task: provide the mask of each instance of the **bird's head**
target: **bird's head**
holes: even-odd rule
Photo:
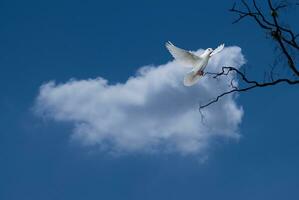
[[[209,48],[206,50],[209,54],[213,52],[213,49],[211,48]]]
[[[209,48],[205,50],[206,55],[210,55],[213,51],[213,49],[211,48]]]

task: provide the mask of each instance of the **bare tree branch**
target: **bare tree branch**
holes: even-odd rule
[[[244,92],[258,87],[262,88],[263,87],[273,86],[280,83],[286,83],[290,85],[292,85],[299,84],[299,80],[292,80],[285,78],[283,78],[275,80],[268,82],[264,82],[260,83],[256,81],[252,80],[250,80],[246,77],[244,73],[243,73],[239,70],[233,67],[222,67],[222,71],[219,73],[212,73],[210,72],[205,74],[208,75],[213,75],[213,78],[217,78],[221,76],[225,76],[232,72],[234,72],[238,75],[240,76],[241,80],[248,84],[246,87],[240,88],[237,87],[233,85],[231,87],[232,89],[219,95],[218,96],[207,103],[202,105],[200,105],[199,110],[200,110],[212,104],[217,102],[223,97],[229,94],[236,92]]]
[[[277,12],[273,6],[271,0],[268,0],[268,4],[271,10],[272,16],[275,26],[276,27],[274,32],[276,36],[275,38],[278,42],[281,48],[281,49],[285,55],[288,61],[288,63],[293,72],[298,76],[299,76],[299,72],[296,68],[295,64],[292,58],[282,40],[281,33],[282,30],[285,30],[279,25],[278,21],[276,12]],[[290,30],[286,29],[284,29],[288,32],[293,36],[294,35]]]
[[[297,42],[299,35],[295,33],[288,27],[283,26],[278,19],[278,14],[290,5],[284,1],[279,3],[275,6],[273,5],[272,0],[267,0],[268,11],[266,12],[259,7],[256,0],[252,0],[252,6],[245,0],[241,0],[242,9],[237,8],[237,3],[234,3],[232,7],[229,11],[237,14],[238,17],[232,22],[237,23],[246,18],[253,19],[261,29],[265,31],[267,34],[272,36],[273,42],[277,44],[276,50],[279,50],[278,54],[281,58],[278,60],[286,60],[288,68],[289,75],[282,75],[282,73],[277,73],[273,71],[277,68],[278,61],[274,66],[264,73],[264,81],[253,80],[248,78],[245,71],[243,72],[236,68],[226,66],[222,67],[220,72],[214,73],[210,72],[206,72],[205,75],[209,75],[213,78],[218,78],[224,76],[234,75],[230,81],[229,90],[220,94],[205,104],[200,105],[199,110],[209,106],[217,102],[226,95],[237,92],[245,92],[257,88],[262,88],[276,85],[281,83],[285,83],[289,85],[294,85],[299,84],[299,71],[296,65],[294,52],[299,53],[299,46]],[[235,78],[238,78],[241,86],[236,86],[234,83]],[[280,70],[285,69],[283,65],[279,65]],[[299,2],[292,5],[298,6]],[[290,73],[294,75],[290,77]]]
[[[241,0],[242,3],[246,10],[244,11],[236,9],[236,2],[230,10],[232,12],[237,13],[239,17],[232,23],[236,23],[243,19],[247,17],[252,17],[263,30],[269,31],[273,38],[278,44],[285,55],[289,66],[293,73],[299,76],[299,72],[295,65],[294,61],[288,51],[284,43],[285,43],[299,51],[299,46],[296,40],[298,35],[293,33],[293,31],[279,24],[278,19],[278,10],[287,7],[287,5],[282,3],[275,7],[273,7],[271,0],[268,0],[268,5],[270,9],[272,21],[268,20],[265,15],[257,5],[256,0],[252,0],[255,11],[252,10],[245,0]]]

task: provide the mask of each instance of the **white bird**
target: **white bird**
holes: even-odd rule
[[[201,77],[204,75],[204,71],[206,67],[211,56],[212,56],[218,53],[223,50],[224,46],[224,44],[219,45],[216,49],[209,48],[205,50],[202,54],[198,56],[193,53],[195,52],[185,50],[177,47],[174,45],[169,41],[166,43],[166,47],[175,59],[184,63],[187,65],[192,67],[192,69],[189,73],[188,72],[184,78],[184,82],[183,82],[185,86],[191,86],[195,84],[199,79]]]

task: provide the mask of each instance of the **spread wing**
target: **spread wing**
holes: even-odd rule
[[[169,41],[166,43],[166,47],[174,58],[179,61],[181,61],[186,64],[190,66],[191,65],[192,67],[196,66],[196,65],[201,58],[197,56],[193,53],[190,51],[185,50],[177,47],[170,42]]]
[[[214,48],[213,52],[209,55],[212,56],[220,52],[224,49],[224,44],[219,45],[215,50]]]

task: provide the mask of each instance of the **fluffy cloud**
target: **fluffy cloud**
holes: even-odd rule
[[[183,154],[200,154],[204,152],[214,138],[220,137],[229,138],[239,138],[238,127],[242,118],[243,112],[242,108],[236,104],[235,97],[231,95],[227,96],[218,103],[203,110],[204,120],[202,120],[198,108],[200,102],[206,102],[220,93],[227,90],[230,83],[227,77],[217,80],[207,77],[203,77],[198,84],[192,87],[185,87],[182,83],[183,76],[189,69],[183,68],[176,60],[159,66],[146,66],[139,69],[136,76],[130,77],[125,83],[111,84],[103,78],[83,80],[71,80],[65,83],[50,82],[41,86],[36,102],[35,109],[38,114],[59,121],[73,122],[74,128],[71,138],[87,146],[100,147],[103,151],[116,153],[147,152],[177,152]],[[239,67],[245,63],[240,47],[227,47],[219,54],[211,59],[207,71],[219,71],[222,65]]]

